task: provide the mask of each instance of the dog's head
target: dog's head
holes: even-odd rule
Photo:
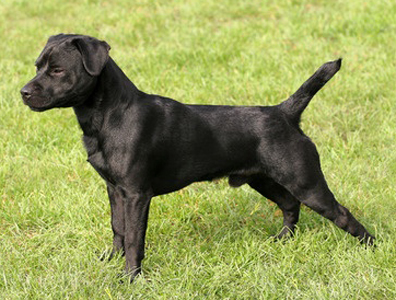
[[[108,61],[110,47],[107,43],[88,36],[59,34],[55,36],[50,37],[46,45],[36,61],[37,75],[21,89],[22,98],[25,104],[35,111],[42,111],[56,107],[69,107],[78,105],[84,102],[92,92],[95,86],[97,78]]]

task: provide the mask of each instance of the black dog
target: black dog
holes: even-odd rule
[[[126,258],[126,271],[134,277],[141,271],[141,262],[144,257],[144,242],[151,197],[175,191],[197,181],[209,181],[215,178],[228,176],[231,186],[249,185],[265,197],[277,203],[284,215],[284,227],[278,237],[292,234],[299,217],[300,204],[303,203],[365,243],[372,244],[374,238],[351,214],[348,210],[337,202],[328,187],[320,167],[319,157],[315,145],[299,128],[300,116],[312,98],[340,68],[341,60],[325,63],[287,100],[276,106],[258,106],[254,107],[230,106],[186,105],[164,97],[146,94],[138,90],[109,56],[110,47],[107,43],[88,36],[59,34],[50,38],[36,62],[37,74],[21,91],[24,103],[35,111],[43,111],[56,107],[73,107],[83,132],[83,140],[88,153],[88,160],[106,182],[111,208],[114,252],[123,251]]]

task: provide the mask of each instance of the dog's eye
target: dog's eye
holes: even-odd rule
[[[63,73],[64,71],[64,69],[60,68],[53,68],[51,71],[51,73],[58,75]]]

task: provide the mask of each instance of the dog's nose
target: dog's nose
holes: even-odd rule
[[[25,86],[26,87],[23,87],[20,91],[21,94],[24,99],[27,100],[31,97],[32,93],[31,89],[30,89]]]

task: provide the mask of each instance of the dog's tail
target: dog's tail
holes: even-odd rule
[[[280,109],[287,115],[290,120],[297,125],[299,124],[301,115],[302,113],[316,93],[337,73],[341,66],[341,58],[334,61],[328,62],[323,65],[292,95],[285,101],[279,105]]]

